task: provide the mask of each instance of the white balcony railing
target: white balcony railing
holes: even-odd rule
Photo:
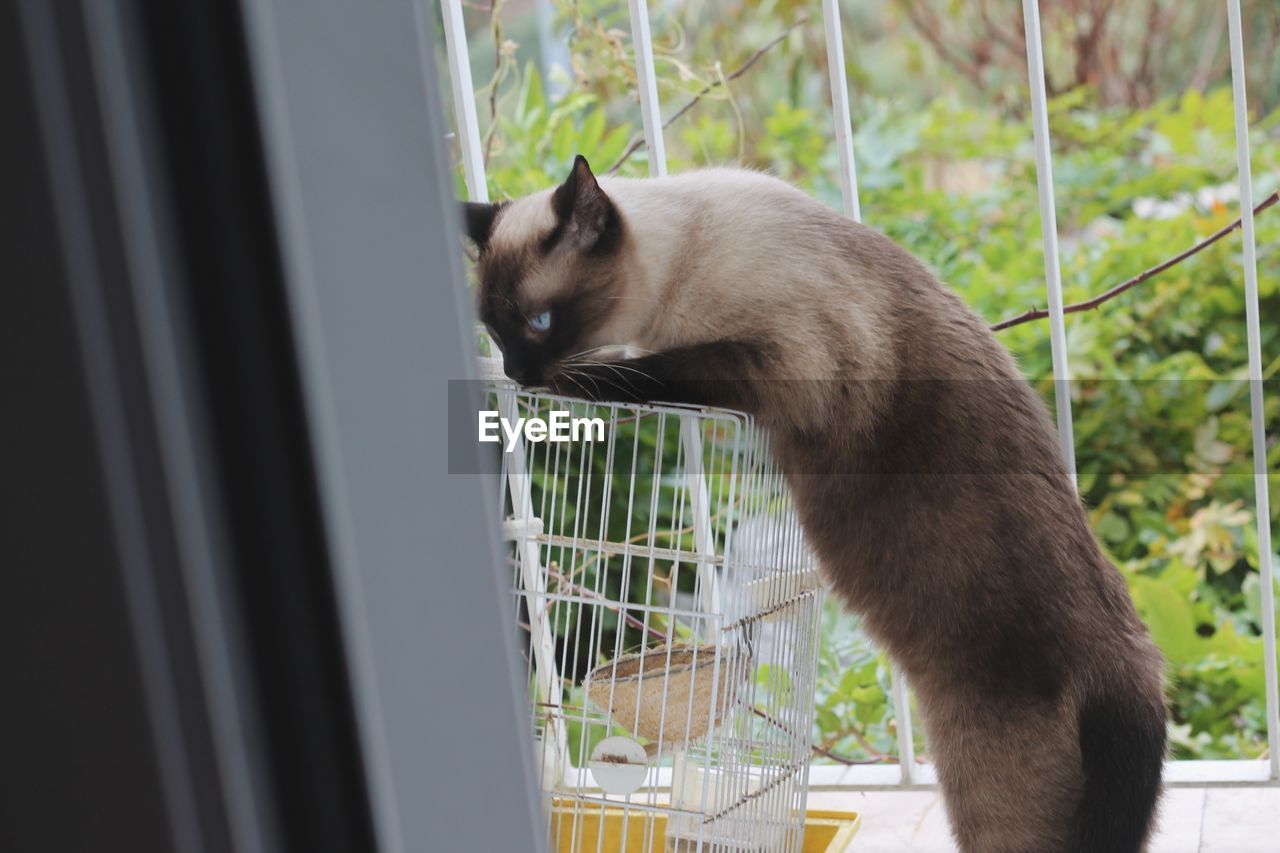
[[[1173,761],[1166,768],[1166,783],[1176,786],[1280,784],[1280,689],[1277,682],[1276,622],[1262,384],[1262,366],[1247,104],[1243,58],[1242,24],[1239,0],[1227,0],[1243,245],[1243,284],[1245,289],[1258,551],[1261,584],[1268,758],[1255,760]],[[1022,0],[1029,74],[1055,389],[1056,412],[1061,450],[1074,478],[1075,456],[1066,341],[1041,30],[1037,0]],[[488,200],[480,134],[475,105],[461,0],[441,0],[456,119],[468,193],[473,200]],[[814,766],[809,779],[813,789],[868,789],[930,787],[936,783],[932,766],[915,762],[905,680],[894,677],[893,701],[898,733],[898,766]],[[821,0],[828,58],[844,214],[861,220],[838,0]],[[645,139],[651,175],[666,174],[662,126],[646,0],[628,0]],[[698,436],[689,430],[683,437],[687,458],[698,459]],[[525,493],[511,499],[528,500]]]

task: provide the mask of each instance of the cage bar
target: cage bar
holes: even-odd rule
[[[1277,684],[1275,589],[1272,559],[1265,417],[1264,408],[1259,306],[1248,115],[1240,4],[1238,0],[1227,0],[1229,36],[1240,203],[1248,353],[1256,514],[1265,677],[1266,724],[1271,780],[1280,781],[1280,691]]]

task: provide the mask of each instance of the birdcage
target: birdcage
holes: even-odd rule
[[[494,380],[490,390],[498,411],[513,424],[520,417],[550,422],[554,412],[582,427],[575,441],[515,441],[502,458],[502,515],[512,573],[513,613],[521,630],[541,786],[549,807],[549,847],[554,850],[799,850],[802,840],[822,591],[780,473],[769,456],[766,440],[747,415],[729,411],[657,405],[600,404],[537,394]]]

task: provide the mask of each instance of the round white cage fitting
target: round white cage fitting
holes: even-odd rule
[[[521,541],[535,538],[543,534],[544,526],[542,520],[536,517],[522,519],[509,519],[502,522],[501,534],[503,541]]]

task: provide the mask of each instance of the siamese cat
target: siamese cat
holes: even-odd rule
[[[843,217],[783,182],[751,171],[715,169],[656,179],[597,178],[580,156],[562,185],[512,202],[464,205],[467,230],[478,249],[478,311],[502,352],[506,373],[517,382],[596,400],[714,405],[750,412],[768,431],[774,452],[788,479],[803,529],[831,586],[905,672],[916,693],[954,835],[965,853],[1132,853],[1146,846],[1159,796],[1166,738],[1161,656],[1136,612],[1123,579],[1096,543],[1059,452],[1046,408],[981,320],[911,255],[877,232]]]

